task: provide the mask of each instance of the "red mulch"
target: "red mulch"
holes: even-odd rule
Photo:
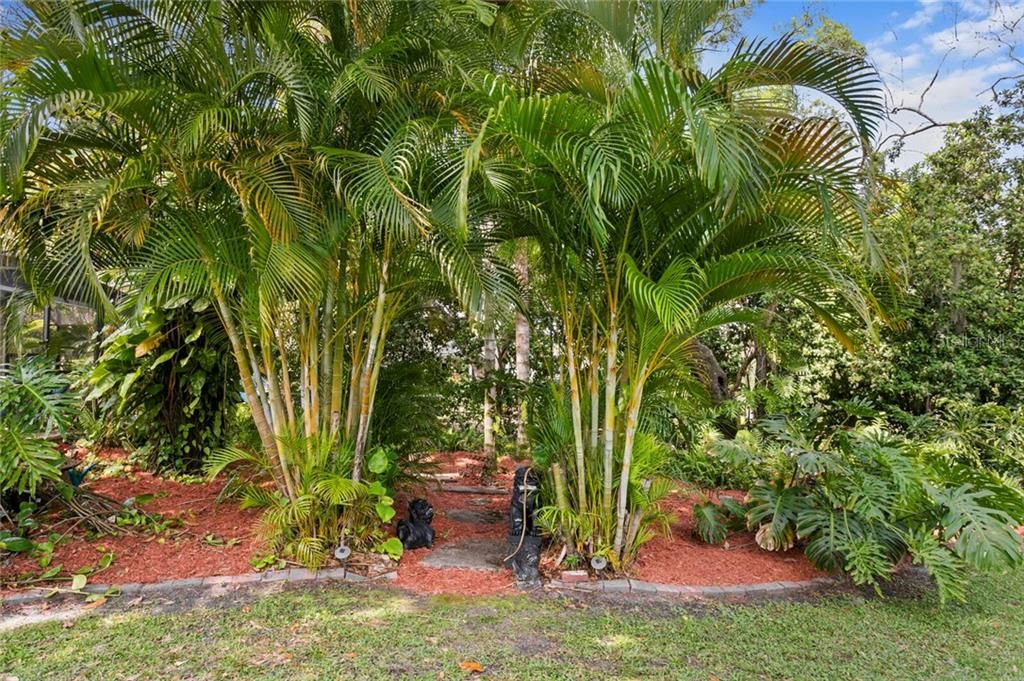
[[[241,511],[233,501],[215,502],[224,482],[183,484],[139,472],[120,477],[97,480],[87,483],[89,489],[119,500],[150,493],[158,496],[142,507],[144,511],[180,518],[184,526],[172,529],[163,544],[150,534],[132,534],[88,540],[80,535],[56,548],[52,565],[62,564],[66,573],[95,564],[101,554],[100,546],[117,554],[112,566],[94,577],[94,581],[117,584],[251,572],[250,559],[263,548],[253,532],[260,511]],[[677,491],[664,504],[676,518],[670,537],[657,537],[642,548],[631,575],[647,581],[689,585],[722,585],[810,579],[821,575],[798,549],[783,553],[770,553],[757,548],[751,533],[735,533],[724,546],[708,546],[692,535],[692,506],[697,497]],[[404,491],[397,501],[400,516],[405,514],[407,499],[424,496],[435,508],[435,547],[473,537],[505,538],[507,522],[482,525],[451,520],[446,512],[459,508],[507,513],[508,497],[442,492],[435,481]],[[420,564],[428,549],[406,552],[399,565],[397,585],[420,593],[478,595],[506,592],[514,588],[511,573],[429,568]],[[473,452],[436,453],[434,463],[441,473],[459,472],[461,478],[446,484],[481,485],[482,458]],[[35,561],[24,556],[16,556],[0,566],[4,576],[41,572]],[[510,489],[513,470],[522,463],[505,457],[489,485]],[[211,533],[223,540],[239,539],[233,546],[206,544],[202,537]],[[123,457],[123,452],[106,451],[100,457],[113,462]]]
[[[676,516],[669,537],[658,536],[643,547],[630,575],[646,581],[670,584],[710,586],[805,580],[824,575],[809,562],[800,549],[779,553],[771,553],[757,547],[752,533],[733,533],[723,546],[707,545],[693,535],[692,505],[700,500],[699,495],[677,491],[663,502],[663,509]],[[514,587],[511,575],[464,570],[438,569],[420,566],[419,562],[427,549],[407,552],[400,563],[398,584],[419,592],[477,595],[502,592]],[[435,508],[436,546],[474,536],[506,537],[507,524],[477,525],[453,521],[445,517],[445,511],[457,508],[490,509],[505,513],[508,505],[508,497],[435,492],[428,489],[419,491]],[[457,484],[479,485],[483,465],[479,455],[467,451],[435,454],[434,462],[441,472],[460,472],[463,478]],[[510,489],[513,472],[517,466],[527,463],[503,458],[491,485]],[[469,499],[484,499],[489,502],[482,507],[469,503]],[[741,499],[743,492],[728,492]],[[405,498],[397,500],[404,511]]]
[[[692,506],[701,499],[695,494],[685,494],[678,490],[662,502],[662,509],[676,516],[669,537],[657,536],[642,547],[633,568],[633,575],[641,580],[669,584],[712,586],[807,580],[825,575],[814,567],[799,548],[784,552],[769,552],[759,548],[755,542],[753,533],[732,533],[724,545],[708,545],[693,534]],[[728,492],[738,500],[742,499],[743,492]]]
[[[94,581],[113,584],[157,582],[169,579],[246,573],[252,570],[249,560],[260,548],[260,542],[251,532],[260,512],[252,510],[242,511],[231,498],[218,505],[217,497],[224,485],[223,481],[195,484],[182,484],[139,471],[128,477],[102,479],[86,483],[85,488],[119,501],[151,493],[156,497],[139,508],[144,511],[180,519],[182,524],[158,536],[148,533],[125,533],[115,537],[105,536],[88,541],[82,533],[55,548],[52,565],[61,564],[67,573],[95,565],[103,550],[112,551],[116,556],[110,567],[95,576]],[[10,576],[41,571],[35,559],[17,556],[3,567],[3,575]],[[209,533],[226,543],[217,547],[202,541]],[[238,542],[228,547],[226,541],[237,538]]]
[[[434,548],[473,537],[506,538],[508,529],[507,523],[479,524],[460,522],[447,517],[446,512],[455,509],[470,509],[478,511],[495,511],[505,515],[509,502],[507,496],[465,494],[439,491],[437,483],[433,482],[407,492],[396,500],[400,513],[404,513],[408,499],[416,497],[426,498],[435,508],[435,517],[432,524],[435,530]],[[486,595],[514,590],[514,581],[510,572],[492,572],[457,569],[441,569],[422,566],[420,562],[430,549],[420,549],[405,552],[399,565],[397,585],[420,593],[437,594]],[[439,473],[460,473],[461,479],[445,483],[482,486],[483,459],[478,455],[468,452],[435,453],[432,462]],[[511,489],[512,475],[518,463],[506,457],[499,462],[499,468],[489,482],[489,486]]]

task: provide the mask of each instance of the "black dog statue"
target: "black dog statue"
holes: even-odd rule
[[[409,520],[399,520],[397,527],[397,535],[405,549],[431,548],[435,537],[435,532],[431,525],[435,510],[427,500],[418,498],[413,500],[409,504]]]
[[[511,553],[505,560],[506,566],[512,569],[520,588],[532,588],[540,585],[540,577],[539,566],[541,550],[541,537],[536,525],[537,499],[539,492],[539,478],[531,467],[521,467],[516,470],[514,477],[512,497],[510,505],[510,532],[508,537]]]

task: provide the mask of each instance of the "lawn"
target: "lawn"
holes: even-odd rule
[[[193,679],[464,678],[473,674],[459,666],[473,661],[484,667],[483,678],[550,679],[643,678],[715,679],[814,678],[958,679],[1021,678],[1024,661],[1024,572],[977,577],[966,604],[941,608],[932,596],[881,599],[840,596],[810,602],[696,607],[653,602],[622,605],[517,596],[481,598],[413,597],[396,591],[347,588],[283,592],[222,607],[169,614],[137,612],[96,613],[67,628],[56,622],[5,632],[0,647],[0,679]]]

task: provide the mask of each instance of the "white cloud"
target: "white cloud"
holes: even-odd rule
[[[930,24],[942,9],[942,4],[937,0],[922,0],[920,8],[908,19],[897,27],[905,30],[919,28]]]
[[[1009,45],[1018,45],[1024,42],[1024,0],[1018,0],[1014,2],[1002,3],[993,3],[987,13],[965,20],[957,16],[950,26],[925,36],[923,40],[933,52],[942,53],[953,50],[962,57],[967,58],[990,55],[1007,50]],[[997,40],[997,35],[1003,41]]]
[[[917,45],[911,47],[909,51],[902,53],[879,46],[868,46],[869,58],[883,77],[887,79],[892,78],[903,81],[908,73],[915,73],[922,64],[924,55]]]
[[[1024,0],[991,3],[986,0],[965,0],[956,4],[922,3],[915,14],[898,28],[905,29],[931,25],[933,30],[889,30],[881,32],[866,44],[869,58],[878,70],[886,85],[890,110],[899,110],[884,128],[881,137],[904,130],[908,132],[929,126],[929,120],[902,107],[918,108],[935,121],[950,123],[967,119],[980,107],[993,101],[989,89],[1000,76],[1017,73],[1022,69],[1010,56],[1010,49],[1020,44],[1016,57],[1024,55]],[[935,127],[906,138],[902,155],[894,164],[899,168],[906,168],[942,146],[946,127]],[[912,35],[921,36],[918,40],[910,39]]]
[[[891,95],[893,108],[904,106],[920,109],[937,121],[944,123],[956,122],[969,118],[979,107],[991,103],[991,93],[987,90],[995,77],[1012,70],[1014,64],[1007,62],[978,64],[971,67],[957,69],[941,74],[929,88],[933,75],[929,73],[920,73],[902,82],[886,79]],[[905,168],[919,161],[942,146],[945,128],[937,127],[905,139],[903,155],[894,163],[897,168]],[[898,111],[883,132],[882,137],[900,130],[911,131],[925,127],[929,122],[913,111]]]

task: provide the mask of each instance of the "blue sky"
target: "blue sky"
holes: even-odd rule
[[[991,101],[990,88],[999,77],[1024,74],[1024,62],[1015,62],[1013,57],[1024,60],[1024,0],[965,0],[961,2],[911,0],[889,1],[867,0],[826,0],[808,4],[800,0],[768,0],[756,8],[742,31],[747,35],[774,36],[787,29],[791,18],[800,15],[806,6],[848,26],[855,37],[867,46],[869,58],[879,70],[887,87],[890,106],[918,107],[938,121],[953,122],[969,117],[978,107]],[[909,166],[941,146],[943,133],[939,127],[908,138],[903,154],[896,164],[899,168]],[[927,124],[921,117],[906,111],[895,114],[894,121],[909,131]],[[937,69],[939,76],[921,101],[921,95],[928,87]],[[1003,42],[994,38],[997,29]],[[1016,29],[1006,29],[1016,21]]]
[[[878,69],[886,85],[890,109],[901,106],[918,107],[939,122],[955,122],[967,118],[979,107],[991,101],[990,88],[999,77],[1024,74],[1024,0],[962,0],[955,2],[944,0],[766,0],[757,6],[740,32],[747,36],[775,37],[789,28],[791,18],[799,16],[807,6],[813,13],[821,12],[848,26],[855,37],[867,47],[869,58]],[[905,169],[942,145],[943,128],[936,128],[908,138],[902,155],[894,165]],[[927,122],[915,113],[903,111],[893,115],[894,122],[882,133],[883,137],[902,128],[908,131],[923,127]],[[0,0],[0,22],[17,4],[12,0]],[[1003,43],[994,40],[994,29],[1000,29]],[[709,64],[723,55],[708,55]],[[1017,22],[1013,30],[1006,30],[1005,25]],[[929,86],[937,70],[938,78]]]

